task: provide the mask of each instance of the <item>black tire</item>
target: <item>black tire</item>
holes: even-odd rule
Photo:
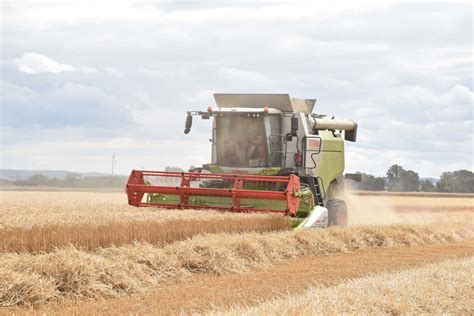
[[[328,226],[335,226],[346,227],[348,224],[348,213],[346,203],[341,199],[329,199],[327,203],[328,215]]]

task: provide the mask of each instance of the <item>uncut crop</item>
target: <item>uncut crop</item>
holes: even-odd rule
[[[144,241],[157,245],[185,239],[198,234],[228,232],[247,232],[251,231],[262,232],[286,229],[290,228],[288,218],[266,214],[244,214],[227,212],[184,210],[166,210],[151,208],[139,208],[128,206],[125,193],[57,192],[0,192],[2,200],[0,207],[0,252],[27,252],[38,253],[69,245],[85,250],[140,241]]]
[[[193,274],[206,273],[216,274],[237,273],[243,272],[257,266],[274,264],[290,258],[312,255],[346,252],[361,249],[407,245],[415,245],[445,243],[474,237],[474,227],[470,226],[450,224],[421,226],[417,225],[405,225],[341,228],[334,228],[323,230],[315,230],[260,233],[225,234],[213,234],[201,236],[160,247],[145,243],[117,247],[101,248],[89,252],[70,247],[56,250],[50,253],[34,255],[6,253],[0,259],[0,306],[8,306],[22,304],[39,304],[62,298],[94,298],[115,297],[145,291],[158,285],[180,280]]]
[[[35,226],[28,228],[16,228],[0,229],[0,252],[28,252],[33,253],[48,252],[58,248],[71,245],[83,250],[90,250],[101,247],[117,246],[133,242],[146,242],[156,245],[160,245],[189,238],[198,234],[213,233],[220,233],[265,232],[283,230],[290,230],[290,224],[286,217],[269,215],[246,218],[230,217],[226,219],[218,217],[214,219],[172,219],[158,222],[148,221],[112,222],[108,224],[96,225],[92,224]]]
[[[269,216],[264,214],[245,214],[213,211],[207,210],[202,211],[190,210],[166,210],[155,208],[138,208],[127,205],[126,193],[62,192],[38,192],[0,191],[0,229],[15,228],[27,228],[56,225],[87,225],[96,226],[107,225],[111,223],[123,222],[128,223],[133,221],[160,222],[185,219],[192,220],[224,220],[241,219],[248,215],[252,218],[261,218]]]

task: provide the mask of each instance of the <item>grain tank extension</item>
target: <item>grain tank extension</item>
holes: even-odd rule
[[[184,134],[190,133],[194,116],[213,121],[211,138],[212,158],[210,163],[186,172],[174,172],[133,170],[127,184],[128,203],[134,206],[157,207],[175,209],[185,208],[194,209],[212,209],[236,212],[260,212],[279,213],[293,217],[293,226],[299,228],[309,228],[347,225],[347,207],[342,199],[344,162],[344,140],[356,142],[357,124],[353,121],[330,118],[325,115],[312,113],[316,100],[290,98],[288,94],[214,94],[216,107],[210,107],[205,111],[188,111],[186,119]]]

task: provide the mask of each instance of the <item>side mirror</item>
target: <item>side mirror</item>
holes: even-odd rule
[[[185,128],[184,133],[187,134],[190,132],[192,125],[193,118],[192,116],[188,114],[187,118],[186,116]]]
[[[291,133],[294,137],[296,135],[296,131],[298,131],[298,118],[296,117],[292,117],[291,120]]]

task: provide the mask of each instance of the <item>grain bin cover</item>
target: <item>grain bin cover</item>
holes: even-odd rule
[[[283,112],[293,112],[292,103],[290,99],[288,94],[238,94],[216,93],[214,96],[216,104],[219,108],[235,108],[239,107],[254,108],[262,108],[266,107],[273,108],[277,109]]]
[[[312,113],[314,106],[316,102],[316,99],[305,99],[293,98],[291,99],[292,107],[294,112],[300,112],[308,114]]]
[[[290,98],[288,94],[238,94],[216,93],[214,96],[216,104],[219,108],[236,108],[240,107],[249,108],[261,108],[268,107],[277,109],[283,112],[294,112],[311,113],[317,99],[306,99]]]

